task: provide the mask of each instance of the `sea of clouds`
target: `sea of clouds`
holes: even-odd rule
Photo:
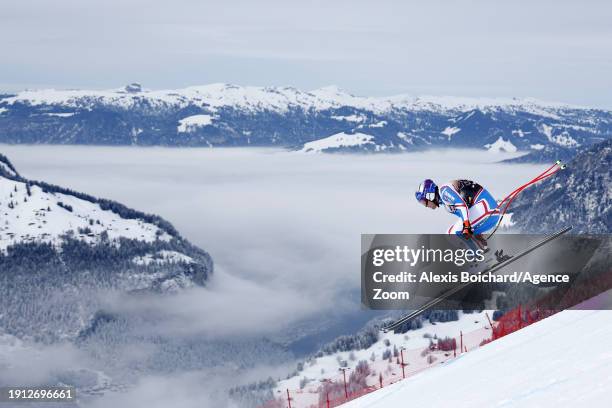
[[[205,149],[32,146],[2,146],[0,151],[9,157],[23,176],[57,184],[97,196],[113,199],[140,210],[160,215],[174,224],[182,235],[211,254],[215,263],[215,273],[206,288],[191,289],[175,297],[132,299],[110,295],[106,300],[109,309],[155,315],[155,323],[139,328],[155,335],[220,340],[229,337],[287,336],[287,331],[310,337],[310,348],[339,334],[354,332],[373,315],[361,310],[359,305],[360,263],[360,233],[442,233],[455,219],[442,210],[433,211],[420,206],[414,199],[414,191],[421,180],[431,178],[439,183],[458,178],[470,178],[487,187],[496,197],[501,198],[523,180],[529,180],[542,166],[523,164],[498,164],[508,156],[479,151],[451,150],[395,155],[310,155],[271,149]],[[263,363],[239,373],[229,363],[227,367],[204,368],[171,375],[144,374],[129,391],[109,394],[95,404],[135,407],[134,401],[149,396],[149,406],[169,406],[189,407],[213,404],[212,391],[202,393],[202,389],[219,390],[228,385],[282,374],[286,368]],[[80,351],[67,345],[63,348],[39,349],[39,361],[44,370],[50,370],[56,360],[49,356],[65,353],[67,362],[86,362]],[[154,395],[165,387],[174,390],[167,398]],[[28,373],[23,363],[18,365],[20,378]],[[36,360],[28,359],[27,367],[36,367]]]

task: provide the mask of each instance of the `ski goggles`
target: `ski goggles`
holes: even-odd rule
[[[425,206],[427,206],[428,202],[434,202],[436,197],[435,192],[424,192],[426,193],[420,192],[416,192],[415,195],[418,201]]]

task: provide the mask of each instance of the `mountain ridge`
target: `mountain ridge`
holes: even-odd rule
[[[131,84],[122,89],[90,91],[86,90],[51,90],[25,91],[8,95],[0,95],[0,143],[22,143],[210,147],[278,147],[294,150],[304,150],[304,145],[338,135],[364,134],[371,137],[371,144],[332,144],[323,152],[392,152],[415,151],[433,148],[462,147],[496,150],[500,148],[534,153],[528,160],[539,161],[537,153],[544,149],[554,152],[570,151],[605,140],[612,136],[612,111],[560,103],[544,102],[529,98],[469,98],[398,95],[389,97],[358,97],[332,86],[305,92],[291,87],[257,87],[217,84],[190,87],[174,90],[145,90],[138,84]]]
[[[234,104],[238,98],[251,102],[251,106],[270,109],[275,103],[285,98],[287,104],[300,105],[313,105],[317,99],[320,103],[316,108],[323,109],[334,106],[364,107],[378,103],[380,110],[398,107],[418,107],[424,110],[436,108],[445,109],[469,110],[477,107],[522,106],[529,106],[547,108],[559,108],[606,111],[606,109],[562,102],[540,100],[532,97],[469,97],[399,94],[387,96],[357,96],[334,85],[326,86],[307,91],[303,91],[294,87],[278,87],[242,86],[229,83],[215,83],[204,85],[198,85],[175,89],[163,89],[157,90],[143,89],[139,84],[135,83],[122,88],[94,90],[76,89],[30,89],[14,93],[0,94],[0,98],[9,105],[19,102],[28,102],[32,105],[51,105],[55,103],[63,103],[70,106],[77,107],[83,98],[102,99],[111,104],[114,99],[130,99],[134,101],[145,99],[157,100],[169,103],[175,103],[191,98],[210,104],[217,98],[218,106]]]
[[[139,212],[112,200],[102,199],[44,182],[30,180],[20,175],[7,157],[0,154],[0,311],[0,329],[18,337],[35,337],[50,342],[63,338],[72,338],[86,327],[90,318],[102,307],[101,294],[108,292],[131,294],[143,293],[160,294],[172,294],[195,286],[205,286],[213,271],[213,262],[209,254],[183,238],[169,222],[158,216]]]
[[[547,233],[555,230],[564,225],[573,225],[573,233],[609,233],[612,229],[612,149],[612,140],[606,141],[582,150],[568,163],[567,168],[554,177],[524,191],[514,202],[511,210],[513,224],[524,232],[539,233]]]

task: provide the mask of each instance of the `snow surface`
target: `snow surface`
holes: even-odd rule
[[[541,124],[539,128],[540,132],[546,136],[549,141],[558,145],[565,147],[576,147],[581,146],[575,139],[571,137],[567,131],[563,131],[561,134],[553,135],[553,127],[546,124]]]
[[[22,182],[0,177],[0,251],[5,250],[9,246],[18,242],[46,242],[56,244],[61,243],[61,236],[71,230],[75,237],[90,243],[94,243],[100,239],[103,232],[107,233],[110,241],[121,237],[149,242],[155,241],[156,239],[169,240],[171,236],[156,226],[137,219],[125,219],[110,210],[102,210],[99,204],[80,199],[74,196],[65,194],[44,192],[40,187],[34,185],[30,187],[31,195],[27,195],[26,184]],[[63,207],[59,203],[67,207],[72,207],[72,212]]]
[[[384,127],[389,123],[386,121],[378,121],[378,122],[371,124],[367,127],[374,128],[380,128]]]
[[[408,406],[423,407],[556,407],[596,407],[609,406],[612,374],[612,311],[591,311],[567,310],[443,364],[343,405],[347,408],[380,408]]]
[[[76,114],[75,112],[68,112],[64,113],[46,113],[45,115],[49,116],[60,117],[70,117]]]
[[[177,129],[178,132],[190,132],[194,131],[198,128],[212,124],[212,116],[204,114],[195,115],[189,116],[180,120]]]
[[[524,132],[522,129],[512,130],[512,134],[516,135],[521,138],[522,138],[526,135],[532,132]]]
[[[552,137],[554,143],[564,147],[578,147],[581,145],[572,137],[571,137],[567,131],[564,131],[560,134],[556,135]]]
[[[397,132],[396,136],[402,140],[410,144],[413,144],[414,142],[411,136],[403,132]],[[400,147],[402,146],[401,144]]]
[[[331,116],[332,119],[339,121],[346,121],[350,122],[359,123],[363,121],[364,119],[362,116],[358,115],[353,115],[341,116],[335,115],[337,116]]]
[[[513,153],[517,151],[517,147],[512,144],[510,140],[506,141],[500,136],[494,143],[490,144],[485,144],[484,147],[490,152],[498,153],[504,151],[504,152]]]
[[[539,128],[540,132],[546,136],[549,141],[552,141],[552,135],[553,127],[546,124],[541,124]]]
[[[545,146],[542,144],[534,144],[530,145],[530,148],[534,150],[540,150],[544,149]]]
[[[367,144],[373,144],[373,136],[361,133],[349,134],[342,132],[325,138],[306,143],[305,143],[300,151],[307,153],[319,153],[329,149],[334,149],[338,148],[359,146]]]
[[[458,128],[459,127],[447,127],[440,133],[447,136],[449,141],[451,141],[451,137],[462,129]]]
[[[181,253],[174,251],[166,250],[162,250],[152,254],[148,254],[143,256],[139,256],[132,259],[132,263],[133,262],[139,265],[159,264],[174,263],[194,263],[193,258]]]

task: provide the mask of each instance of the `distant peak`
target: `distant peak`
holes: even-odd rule
[[[133,82],[135,83],[131,83],[125,86],[124,90],[128,93],[138,93],[142,92],[142,87],[140,83],[139,83]]]

